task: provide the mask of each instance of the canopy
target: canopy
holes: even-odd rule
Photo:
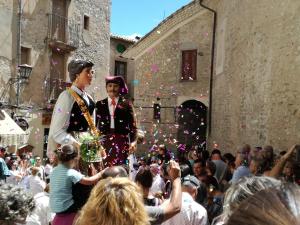
[[[24,144],[25,142],[26,133],[18,126],[15,122],[4,110],[0,110],[0,145],[4,146],[8,146],[15,145]]]

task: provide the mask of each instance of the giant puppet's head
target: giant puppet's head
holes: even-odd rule
[[[109,96],[110,97],[117,97],[121,95],[125,95],[128,94],[128,89],[126,84],[122,76],[109,76],[105,78],[106,84],[106,89]]]

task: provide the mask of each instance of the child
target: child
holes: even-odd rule
[[[76,164],[78,153],[77,148],[72,145],[64,145],[61,149],[57,150],[58,164],[53,170],[50,176],[50,206],[52,210],[56,215],[51,225],[58,225],[63,223],[66,224],[72,224],[75,216],[80,207],[74,200],[72,193],[72,186],[78,183],[85,185],[91,185],[96,183],[100,178],[103,172],[100,172],[95,175],[91,177],[86,177],[82,174],[76,170],[72,169]]]

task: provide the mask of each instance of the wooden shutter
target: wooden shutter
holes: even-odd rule
[[[182,69],[181,80],[196,80],[197,59],[197,50],[184,50],[186,51],[182,51]]]

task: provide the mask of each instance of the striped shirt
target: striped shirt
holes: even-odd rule
[[[52,211],[56,213],[63,212],[67,210],[74,202],[72,194],[72,185],[77,183],[85,176],[76,170],[65,167],[63,164],[59,164],[58,166],[54,168],[51,175],[50,176],[50,206]]]
[[[6,177],[10,176],[10,173],[6,163],[3,158],[0,157],[0,180],[6,180]]]

